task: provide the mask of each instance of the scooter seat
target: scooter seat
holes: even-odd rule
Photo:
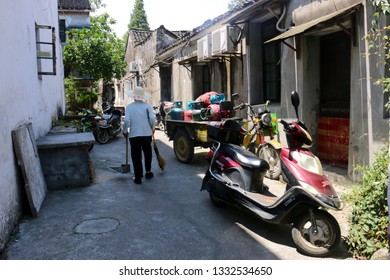
[[[225,143],[221,143],[221,150],[222,150],[229,156],[238,162],[244,167],[257,169],[261,171],[265,171],[270,169],[269,165],[265,160],[261,159],[252,153],[237,145],[233,144]]]

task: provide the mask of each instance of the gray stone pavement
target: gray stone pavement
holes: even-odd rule
[[[152,167],[155,176],[152,180],[144,180],[143,185],[135,185],[132,180],[132,172],[123,174],[114,170],[125,163],[125,141],[123,137],[119,137],[104,145],[96,143],[90,154],[94,171],[94,183],[86,187],[52,191],[48,192],[36,219],[27,217],[21,222],[14,241],[7,249],[3,257],[9,260],[179,260],[308,260],[313,259],[297,252],[292,240],[289,226],[277,226],[268,224],[249,214],[230,207],[220,209],[213,206],[210,201],[207,192],[200,192],[201,183],[207,164],[205,157],[207,149],[196,149],[194,160],[189,164],[183,164],[177,161],[172,150],[172,144],[163,132],[157,130],[155,135],[160,152],[166,162],[166,171],[160,172],[155,156]],[[349,259],[345,246],[341,245],[330,259]]]

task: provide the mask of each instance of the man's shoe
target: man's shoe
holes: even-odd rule
[[[146,172],[145,177],[146,179],[150,179],[154,177],[154,176],[153,172]]]

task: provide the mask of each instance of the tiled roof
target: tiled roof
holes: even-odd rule
[[[180,31],[170,31],[173,33],[179,38],[187,35],[189,32],[188,30],[182,30]]]
[[[156,31],[150,30],[146,30],[134,28],[129,29],[129,35],[135,46],[136,46],[143,43],[144,42],[149,39],[149,37]],[[158,28],[159,29],[164,29],[166,33],[169,33],[173,35],[171,36],[176,36],[173,38],[179,38],[185,36],[190,32],[188,31],[171,31],[167,30],[163,25]]]
[[[91,6],[90,5],[89,0],[58,0],[58,7],[59,9],[68,10],[91,10]]]
[[[137,45],[142,43],[149,38],[149,37],[153,32],[154,31],[146,30],[137,29],[131,28],[133,29],[130,29],[129,35],[134,43],[134,45]]]

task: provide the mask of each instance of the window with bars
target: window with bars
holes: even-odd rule
[[[60,42],[62,43],[66,43],[66,24],[65,19],[60,19],[59,22],[59,34]]]
[[[56,48],[55,44],[56,40],[55,32],[55,28],[51,26],[44,25],[40,25],[36,24],[35,26],[36,40],[36,52],[37,58],[38,76],[47,75],[56,75]]]

